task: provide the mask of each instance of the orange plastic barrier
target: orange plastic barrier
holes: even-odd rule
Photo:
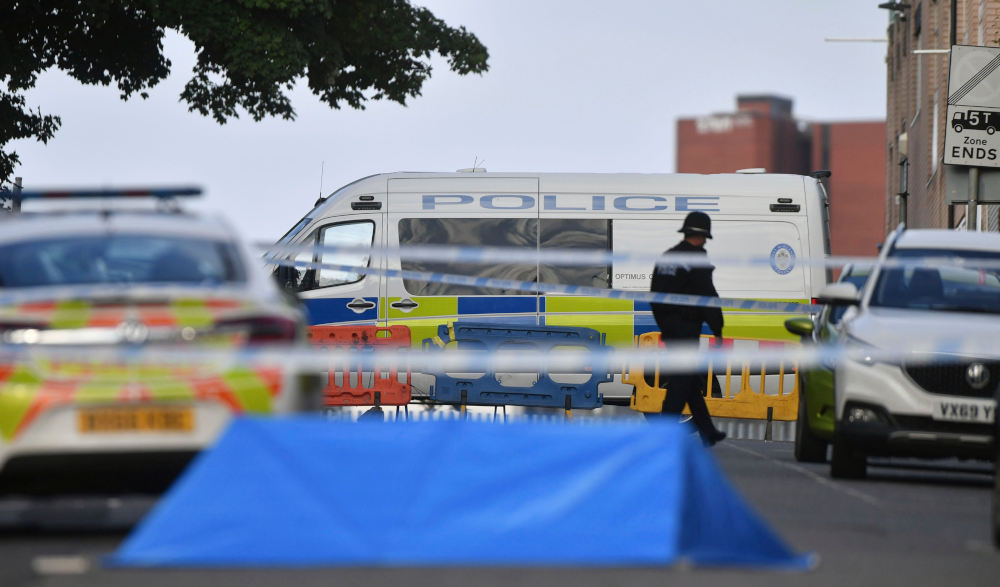
[[[398,365],[392,364],[385,366],[376,362],[373,370],[364,372],[360,362],[344,361],[339,364],[332,364],[329,371],[329,379],[324,391],[325,406],[406,405],[411,401],[411,372],[408,364],[405,370],[405,382],[400,376]],[[352,350],[360,352],[389,348],[408,349],[412,343],[409,328],[405,326],[382,327],[362,325],[346,326],[310,326],[308,333],[310,341],[316,347],[340,350]]]

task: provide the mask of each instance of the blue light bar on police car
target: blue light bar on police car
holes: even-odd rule
[[[43,190],[22,190],[18,196],[21,200],[34,199],[75,199],[98,198],[118,198],[141,197],[168,198],[175,197],[198,196],[202,194],[202,189],[198,187],[186,186],[182,187],[140,188],[121,188],[61,190],[57,189]]]

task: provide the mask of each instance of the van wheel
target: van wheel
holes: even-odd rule
[[[963,129],[963,127],[961,124],[957,124],[957,123],[953,125],[953,128],[955,132],[961,133]]]
[[[995,127],[989,126],[986,130],[989,135],[993,135],[996,131]]]
[[[833,445],[830,470],[831,477],[842,479],[861,479],[866,477],[867,469],[866,457],[848,446],[844,441],[835,439]]]
[[[800,392],[794,442],[794,455],[796,460],[800,462],[817,463],[826,462],[827,442],[817,437],[811,430],[808,423],[808,413],[806,395],[802,392],[803,388],[800,383],[799,388]]]

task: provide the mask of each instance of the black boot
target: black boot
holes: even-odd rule
[[[713,446],[717,443],[723,440],[727,437],[727,433],[724,431],[715,429],[702,435],[702,439],[705,446]]]

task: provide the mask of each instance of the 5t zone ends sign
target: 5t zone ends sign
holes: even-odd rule
[[[996,110],[949,105],[948,110],[948,130],[945,143],[945,163],[973,166],[1000,167],[1000,134],[996,134],[1000,127],[1000,111]]]

